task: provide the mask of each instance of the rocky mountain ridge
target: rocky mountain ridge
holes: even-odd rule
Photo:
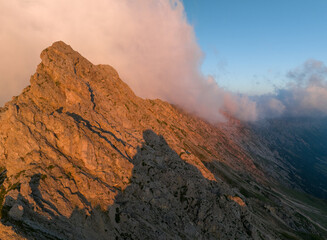
[[[4,225],[12,226],[12,231],[27,239],[243,239],[288,239],[284,237],[314,236],[318,238],[326,234],[324,227],[298,210],[297,205],[273,186],[279,177],[287,179],[287,171],[275,172],[276,168],[286,169],[269,148],[255,140],[248,141],[253,134],[243,124],[232,118],[227,122],[214,126],[161,100],[145,100],[136,96],[110,65],[94,65],[63,42],[57,42],[41,53],[42,62],[38,66],[36,72],[31,78],[31,84],[17,97],[0,109],[1,218]]]

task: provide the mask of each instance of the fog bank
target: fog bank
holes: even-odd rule
[[[187,21],[182,3],[178,0],[147,0],[143,1],[115,0],[97,0],[93,1],[81,0],[66,1],[62,0],[14,0],[8,1],[0,0],[0,54],[5,57],[0,57],[0,101],[1,105],[13,95],[19,94],[22,89],[29,84],[29,77],[34,71],[39,61],[39,55],[42,50],[56,41],[61,40],[70,45],[95,64],[109,64],[116,68],[123,80],[134,90],[136,94],[144,98],[159,98],[175,104],[212,122],[223,120],[222,111],[227,112],[243,120],[253,120],[257,118],[256,105],[245,96],[238,96],[219,87],[213,79],[202,74],[200,70],[203,54],[197,43],[193,27]]]

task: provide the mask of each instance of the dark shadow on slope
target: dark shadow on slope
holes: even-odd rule
[[[91,212],[87,213],[86,209],[75,209],[69,218],[60,214],[60,209],[56,208],[55,204],[43,199],[42,193],[39,189],[40,175],[33,176],[30,183],[32,190],[31,194],[37,206],[45,215],[33,211],[34,207],[19,194],[17,201],[7,196],[3,211],[4,215],[3,222],[14,226],[17,232],[24,235],[28,239],[124,239],[251,239],[269,235],[270,227],[257,229],[257,223],[246,207],[242,207],[229,199],[229,195],[233,194],[231,190],[226,188],[214,181],[210,181],[203,177],[198,169],[182,160],[175,151],[170,148],[163,137],[156,134],[152,130],[148,130],[143,133],[144,144],[137,150],[137,154],[130,160],[134,165],[132,176],[130,183],[125,190],[120,192],[116,197],[113,205],[109,206],[107,211],[103,211],[99,208],[93,208]],[[17,204],[22,205],[24,209],[23,217],[14,219],[10,209]],[[88,199],[80,193],[82,199]]]
[[[130,161],[131,161],[131,159],[126,152],[125,154],[124,154],[105,136],[102,134],[105,133],[110,135],[118,142],[119,142],[125,146],[126,146],[126,143],[122,140],[117,137],[111,132],[107,130],[105,130],[100,127],[92,126],[92,124],[90,122],[79,115],[75,113],[67,112],[65,113],[72,118],[77,122],[79,123],[83,123],[90,131],[98,135],[99,137],[103,139],[108,143],[109,143],[111,147],[115,149],[122,157]]]
[[[198,169],[182,160],[175,151],[171,149],[162,136],[158,136],[152,130],[146,130],[143,135],[145,143],[138,150],[132,161],[134,165],[133,174],[130,185],[122,193],[117,195],[115,202],[115,229],[120,236],[125,236],[127,239],[146,236],[150,239],[193,239],[202,238],[206,239],[233,238],[246,238],[248,230],[244,226],[240,216],[244,216],[244,222],[248,217],[246,210],[237,205],[235,202],[229,201],[225,194],[227,190],[221,188],[217,182],[208,180],[204,178]]]
[[[277,151],[283,162],[289,166],[291,166],[289,175],[293,182],[302,188],[306,192],[316,197],[327,200],[327,118],[306,118],[287,118],[268,120],[256,125],[252,125],[252,129],[260,136],[269,142],[269,148],[273,151]]]
[[[54,204],[49,201],[45,200],[42,196],[42,194],[39,189],[40,181],[42,177],[42,175],[40,174],[37,174],[33,175],[29,183],[30,187],[32,191],[31,195],[35,202],[42,210],[42,211],[46,212],[52,217],[56,216],[54,215],[56,214],[60,214],[58,210]],[[47,205],[52,209],[45,208],[45,205]]]

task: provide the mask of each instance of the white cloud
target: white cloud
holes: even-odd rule
[[[189,111],[200,115],[211,122],[223,120],[221,111],[228,111],[233,115],[244,120],[252,120],[256,118],[255,104],[246,97],[239,97],[221,88],[211,79],[202,75],[200,68],[203,55],[197,43],[193,28],[187,21],[182,3],[178,0],[146,0],[142,1],[116,0],[73,0],[69,1],[61,0],[0,0],[0,74],[1,78],[0,87],[0,105],[12,95],[17,94],[28,84],[29,75],[33,74],[39,59],[40,52],[55,41],[62,40],[71,46],[94,63],[110,64],[119,72],[121,77],[139,96],[147,98],[159,98],[181,106]]]
[[[291,71],[287,75],[289,81],[286,87],[277,90],[276,94],[262,95],[255,99],[258,104],[261,118],[267,118],[282,116],[323,116],[327,115],[327,68],[323,62],[311,59],[307,61],[299,67]]]

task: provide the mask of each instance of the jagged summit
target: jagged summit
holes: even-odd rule
[[[145,100],[136,96],[110,65],[94,65],[63,42],[57,42],[40,53],[42,61],[38,66],[36,72],[31,78],[31,85],[0,110],[0,206],[2,223],[14,227],[11,236],[18,234],[28,239],[149,239],[279,239],[282,233],[294,235],[296,230],[316,234],[318,230],[308,221],[304,230],[298,226],[301,219],[295,217],[295,210],[275,196],[267,181],[280,177],[287,179],[286,169],[276,173],[265,169],[258,163],[258,159],[271,162],[269,169],[276,167],[282,169],[282,165],[277,166],[274,154],[261,143],[250,138],[252,132],[240,123],[213,126],[194,116],[188,114],[161,100]]]
[[[96,97],[103,97],[103,95],[107,93],[106,97],[118,98],[121,100],[128,98],[135,98],[135,96],[128,86],[118,78],[119,76],[115,69],[108,65],[94,65],[75,51],[68,45],[61,41],[53,43],[55,44],[41,52],[42,63],[38,66],[36,73],[31,79],[31,88],[42,95],[42,90],[46,89],[48,91],[43,91],[43,94],[47,94],[44,99],[49,100],[49,88],[53,89],[52,95],[53,101],[54,107],[62,106],[74,108],[78,107],[77,105],[87,104],[91,101],[91,105],[95,108],[96,104],[95,101],[100,99],[94,99],[95,95],[92,88],[96,88],[99,92]],[[41,86],[47,84],[43,87]]]

